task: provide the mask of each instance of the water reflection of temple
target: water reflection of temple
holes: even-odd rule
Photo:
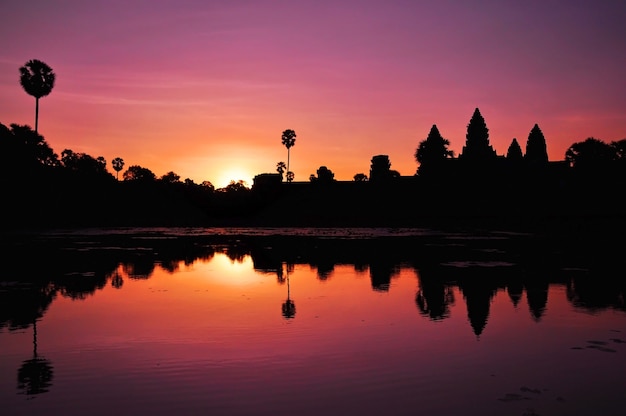
[[[450,308],[455,302],[453,286],[437,276],[432,274],[432,270],[426,269],[419,270],[419,284],[415,299],[416,304],[421,314],[435,321],[444,319],[450,317]]]
[[[542,278],[530,277],[525,278],[519,269],[511,267],[441,267],[433,269],[426,268],[418,271],[419,275],[419,282],[416,297],[416,304],[421,314],[432,320],[441,320],[450,317],[450,307],[455,303],[454,288],[458,289],[465,302],[469,324],[476,336],[480,336],[486,328],[490,315],[491,305],[496,295],[500,292],[506,292],[514,308],[518,307],[525,294],[531,318],[535,321],[540,321],[545,313],[548,300],[548,292],[550,281]],[[562,283],[553,279],[552,283]]]
[[[150,279],[157,266],[173,274],[181,264],[191,264],[197,260],[208,261],[218,252],[224,253],[235,262],[250,257],[254,268],[258,273],[275,274],[277,283],[286,286],[287,298],[281,307],[284,317],[295,317],[295,305],[288,276],[296,265],[307,265],[316,272],[319,280],[330,281],[336,265],[353,265],[356,274],[369,272],[371,289],[378,292],[393,291],[393,279],[405,268],[412,268],[419,278],[414,300],[420,314],[431,320],[443,320],[450,316],[452,306],[459,303],[456,290],[465,304],[470,327],[476,335],[482,334],[487,326],[494,296],[503,290],[512,304],[516,309],[525,297],[532,320],[540,321],[546,312],[549,285],[564,284],[567,300],[577,308],[592,311],[609,308],[625,311],[626,283],[613,278],[614,271],[623,269],[623,265],[611,263],[612,257],[602,256],[600,269],[592,267],[567,270],[546,252],[546,246],[528,250],[526,257],[494,267],[488,261],[494,256],[493,252],[457,244],[439,245],[417,245],[410,241],[396,240],[392,244],[385,241],[326,241],[307,239],[303,241],[278,238],[267,241],[249,241],[241,239],[216,244],[204,242],[182,241],[173,238],[164,240],[128,241],[123,249],[111,249],[111,242],[103,242],[100,248],[69,250],[50,247],[50,260],[45,265],[34,261],[5,271],[6,275],[23,282],[19,285],[4,285],[0,291],[0,328],[29,328],[34,321],[43,317],[48,307],[58,295],[79,300],[95,294],[109,284],[123,291],[124,279]],[[451,261],[470,256],[482,257],[487,266]],[[513,246],[512,253],[520,248]]]

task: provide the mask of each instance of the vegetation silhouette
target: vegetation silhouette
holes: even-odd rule
[[[119,179],[119,173],[123,168],[125,164],[124,160],[119,157],[117,157],[112,160],[112,166],[116,173],[116,179],[120,180]]]
[[[363,173],[356,173],[353,178],[355,182],[364,182],[368,181],[368,176]]]
[[[448,149],[450,142],[442,137],[436,125],[433,125],[426,139],[419,143],[418,147],[415,153],[415,160],[419,163],[418,174],[422,176],[440,175],[443,168],[445,159],[451,158],[454,156],[454,152]]]
[[[328,167],[324,166],[320,166],[317,171],[317,176],[313,174],[310,175],[310,181],[319,184],[329,184],[335,181],[334,174]]]
[[[284,130],[281,136],[281,140],[282,144],[286,147],[288,151],[288,155],[286,167],[287,182],[292,182],[294,178],[293,172],[290,169],[290,148],[294,146],[296,139],[296,135],[295,131],[291,129],[286,129],[288,130]]]
[[[39,99],[48,95],[49,95],[54,87],[56,76],[51,67],[50,67],[45,63],[37,59],[33,59],[26,62],[25,65],[19,68],[20,76],[20,84],[26,93],[34,97],[36,101],[35,118],[35,133],[38,132],[39,105]]]
[[[338,181],[331,170],[323,165],[305,182],[294,182],[289,169],[290,148],[295,144],[295,131],[285,130],[282,138],[288,150],[288,163],[279,162],[275,173],[257,174],[251,187],[242,181],[233,181],[223,188],[216,189],[209,180],[198,184],[171,171],[159,178],[147,167],[131,165],[118,177],[124,166],[122,157],[116,157],[111,163],[115,176],[108,172],[106,159],[64,149],[59,157],[40,135],[28,126],[0,124],[0,148],[12,156],[2,166],[1,184],[5,196],[13,202],[2,219],[6,229],[34,229],[106,226],[374,226],[501,227],[527,231],[570,226],[599,227],[606,229],[626,228],[626,212],[618,190],[626,184],[626,139],[609,143],[593,138],[571,144],[561,161],[548,161],[545,136],[536,123],[529,132],[525,155],[515,138],[504,156],[498,156],[489,142],[489,128],[477,107],[467,127],[466,142],[458,158],[448,149],[449,141],[443,138],[436,125],[432,126],[426,139],[419,143],[414,156],[419,166],[414,175],[404,176],[392,169],[388,154],[372,156],[369,176],[357,173],[352,181]],[[283,175],[287,176],[289,186],[281,184]]]
[[[281,161],[277,163],[276,170],[281,176],[287,171],[287,167],[285,163],[286,162]]]

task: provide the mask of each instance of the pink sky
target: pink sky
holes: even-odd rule
[[[120,0],[3,0],[0,4],[0,123],[34,124],[34,99],[20,87],[18,68],[31,59],[39,59],[50,65],[58,76],[54,90],[40,101],[39,131],[58,155],[66,148],[111,160],[121,156],[127,165],[145,166],[159,176],[171,171],[200,183],[206,179],[221,188],[231,180],[244,180],[251,186],[253,175],[275,171],[276,163],[287,159],[287,151],[279,139],[284,129],[295,129],[297,136],[289,162],[296,179],[305,181],[323,164],[333,171],[337,180],[351,180],[356,173],[368,174],[372,155],[388,154],[393,168],[403,175],[413,175],[418,167],[413,153],[435,123],[457,155],[465,143],[466,126],[475,108],[479,107],[490,130],[490,142],[499,154],[504,154],[515,136],[524,150],[529,131],[536,122],[545,134],[550,160],[562,160],[568,146],[592,136],[607,142],[626,138],[626,3],[622,0],[583,1],[517,0],[472,1],[368,0],[300,1]]]

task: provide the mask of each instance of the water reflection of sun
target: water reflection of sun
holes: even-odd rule
[[[194,265],[194,269],[201,271],[202,275],[208,278],[213,282],[224,285],[232,285],[237,286],[255,284],[263,280],[254,270],[252,259],[248,254],[235,260],[223,253],[217,253],[209,262],[205,262]]]

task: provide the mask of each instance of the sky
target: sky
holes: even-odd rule
[[[498,154],[504,155],[514,137],[525,151],[529,130],[537,123],[545,135],[550,160],[563,160],[566,148],[591,136],[609,143],[626,137],[626,0],[329,0],[86,0],[0,0],[0,124],[34,124],[35,99],[24,92],[19,83],[19,68],[31,59],[40,59],[53,68],[57,79],[52,93],[40,100],[39,132],[58,155],[65,149],[105,158],[111,172],[110,160],[121,156],[126,166],[137,165],[150,169],[158,177],[172,171],[199,184],[208,180],[218,188],[241,179],[251,186],[254,175],[275,172],[278,161],[287,162],[287,150],[280,141],[283,130],[293,129],[297,136],[288,159],[296,181],[308,181],[321,165],[329,168],[338,180],[352,180],[356,173],[368,174],[373,155],[388,154],[392,168],[404,176],[416,173],[415,151],[434,123],[457,156],[463,150],[467,126],[475,108],[479,108],[489,129],[489,140]]]

